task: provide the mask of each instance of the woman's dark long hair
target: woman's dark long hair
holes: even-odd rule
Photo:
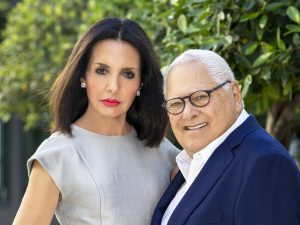
[[[151,147],[158,146],[163,138],[167,122],[167,115],[165,111],[161,106],[163,98],[162,84],[163,80],[159,65],[156,58],[152,44],[145,32],[136,22],[128,19],[110,18],[106,18],[95,23],[82,37],[77,43],[74,48],[63,71],[59,74],[50,91],[50,105],[52,120],[52,131],[59,131],[71,135],[71,124],[80,118],[86,110],[88,105],[88,100],[86,90],[80,87],[80,78],[84,78],[92,49],[97,42],[105,40],[121,40],[129,43],[138,50],[141,62],[141,82],[143,85],[141,89],[141,95],[136,97],[127,114],[126,119],[137,131],[137,137],[141,140],[145,140],[145,145]]]

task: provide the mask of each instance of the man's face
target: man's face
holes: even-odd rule
[[[185,107],[182,113],[175,115],[169,114],[170,123],[175,136],[182,147],[187,151],[190,156],[202,149],[221,135],[235,122],[242,110],[243,106],[239,86],[235,81],[231,81],[210,94],[210,100],[209,104],[203,107],[194,107],[186,97],[185,102]],[[179,64],[172,68],[166,82],[166,98],[167,100],[178,97],[184,97],[196,91],[203,90],[209,90],[226,81],[226,78],[222,81],[218,83],[209,75],[206,69],[200,62],[192,61],[188,61]]]

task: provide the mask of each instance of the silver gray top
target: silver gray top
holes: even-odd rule
[[[41,144],[35,153],[27,162],[28,172],[30,174],[32,164],[33,160],[37,160],[52,178],[59,189],[62,197],[56,209],[56,216],[61,225],[67,225],[149,225],[155,206],[169,183],[170,171],[175,165],[175,156],[180,152],[165,138],[159,148],[153,148],[145,147],[143,142],[137,139],[135,129],[123,136],[105,136],[94,133],[72,124],[72,137],[57,132],[53,134]]]

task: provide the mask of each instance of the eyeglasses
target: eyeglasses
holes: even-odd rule
[[[203,107],[209,104],[210,100],[210,97],[211,93],[219,89],[223,86],[228,83],[232,82],[228,80],[209,90],[201,90],[194,92],[187,96],[183,97],[179,97],[170,99],[166,101],[164,101],[163,106],[167,111],[169,113],[173,115],[176,115],[182,113],[185,107],[185,99],[189,99],[190,102],[193,106],[198,107]]]

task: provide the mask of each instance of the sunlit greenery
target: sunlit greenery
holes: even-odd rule
[[[166,66],[179,54],[189,48],[198,48],[211,49],[219,53],[228,61],[241,85],[246,105],[248,111],[256,115],[267,116],[267,121],[272,121],[269,130],[272,134],[278,121],[284,121],[286,114],[282,108],[290,109],[288,116],[293,119],[300,102],[300,69],[299,65],[300,53],[300,25],[299,0],[272,1],[252,0],[247,1],[217,0],[138,0],[134,1],[124,0],[23,0],[10,12],[7,25],[3,35],[4,39],[0,46],[0,117],[5,120],[9,119],[12,114],[16,114],[24,121],[27,129],[40,124],[48,118],[48,110],[45,101],[45,95],[54,78],[64,65],[72,47],[80,35],[93,23],[99,19],[107,16],[126,17],[136,20],[143,26],[155,44],[162,67]]]

